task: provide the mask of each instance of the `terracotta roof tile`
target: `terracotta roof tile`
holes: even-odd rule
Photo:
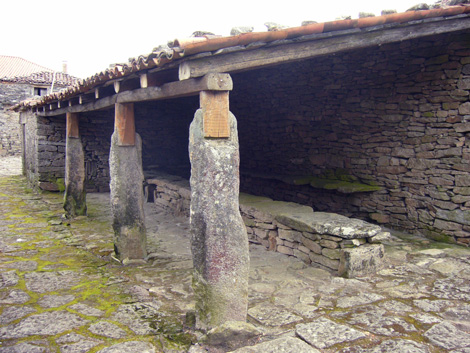
[[[50,85],[53,83],[58,86],[65,87],[74,85],[78,83],[79,79],[75,77],[61,72],[42,71],[33,73],[27,76],[17,76],[9,78],[0,78],[0,82],[11,82],[16,83],[35,84],[39,84]]]

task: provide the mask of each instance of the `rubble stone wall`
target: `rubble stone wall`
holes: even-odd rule
[[[85,158],[85,187],[87,192],[109,192],[110,175],[109,170],[109,157],[111,142],[111,137],[114,130],[114,112],[111,110],[107,111],[100,111],[80,114],[79,119],[79,126],[80,136],[84,150]]]
[[[136,131],[141,135],[143,143],[142,153],[144,172],[148,173],[152,170],[157,169],[166,171],[168,173],[183,176],[188,179],[190,175],[190,166],[188,149],[189,137],[189,126],[193,119],[194,114],[199,107],[199,97],[192,97],[147,103],[140,103],[135,105],[135,115]]]
[[[425,235],[434,239],[454,241],[464,244],[470,243],[470,124],[470,43],[466,33],[454,33],[344,53],[262,70],[232,75],[235,89],[231,94],[231,109],[238,118],[241,155],[242,192],[310,205],[317,211],[329,211],[376,221],[382,224]],[[377,187],[381,190],[363,192],[347,192],[329,184],[332,180],[337,184],[342,181]],[[325,182],[299,185],[283,182],[279,176],[315,176]]]
[[[389,235],[378,226],[356,219],[352,219],[332,213],[314,212],[310,207],[288,202],[273,201],[272,199],[245,194],[240,194],[240,211],[251,243],[260,244],[270,251],[275,251],[289,256],[293,256],[307,264],[320,265],[343,276],[352,277],[375,272],[383,266],[384,248],[379,242]],[[156,207],[177,215],[189,216],[191,196],[189,181],[180,177],[163,173],[158,173],[152,178],[147,180],[147,197],[155,203]]]
[[[0,155],[21,155],[21,131],[19,121],[19,114],[8,110],[10,107],[24,99],[28,98],[31,94],[31,87],[23,84],[17,84],[1,83],[0,86]]]

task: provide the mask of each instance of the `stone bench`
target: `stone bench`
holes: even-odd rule
[[[332,213],[316,212],[310,207],[291,202],[275,201],[269,198],[240,193],[240,211],[246,226],[250,242],[261,244],[269,250],[296,257],[308,264],[317,264],[328,268],[345,277],[353,277],[365,275],[375,272],[383,266],[384,258],[384,249],[379,239],[387,234],[380,227],[361,220],[350,218]],[[153,200],[156,206],[178,215],[189,215],[191,193],[188,180],[175,176],[161,173],[146,181],[153,189]]]

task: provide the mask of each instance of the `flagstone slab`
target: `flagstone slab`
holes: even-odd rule
[[[445,349],[450,349],[463,348],[470,347],[470,334],[457,328],[455,325],[447,321],[443,322],[435,325],[430,329],[424,333],[424,337],[426,337],[432,344]]]
[[[76,272],[72,271],[59,271],[57,272],[34,272],[25,274],[25,280],[27,289],[34,292],[41,293],[51,292],[69,289],[75,285],[79,283],[80,278],[80,274]]]
[[[351,327],[337,323],[326,318],[320,318],[310,323],[304,324],[300,324],[296,326],[296,334],[310,344],[317,348],[322,349],[328,348],[336,344],[350,342],[367,337],[364,333]]]
[[[283,338],[279,338],[271,341],[264,342],[253,346],[244,347],[239,349],[231,353],[293,353],[291,352],[300,353],[321,353],[319,351],[303,341],[297,338],[293,337],[287,337]]]
[[[36,312],[36,309],[33,308],[28,306],[21,306],[23,307],[16,306],[12,306],[10,307],[5,307],[1,313],[0,316],[0,323],[5,324],[7,324],[11,322],[21,318],[29,314]]]
[[[27,302],[31,299],[30,295],[23,291],[18,289],[14,289],[9,292],[6,292],[4,296],[1,296],[2,293],[0,293],[0,304],[23,304]]]
[[[104,321],[100,321],[98,322],[93,324],[87,329],[93,334],[110,338],[118,339],[127,336],[127,333],[122,329],[118,326],[112,323]]]
[[[144,353],[156,353],[155,347],[151,344],[146,342],[136,341],[127,341],[129,342],[119,343],[114,345],[103,349],[98,351],[98,353],[137,353],[135,352]]]
[[[264,325],[273,327],[278,326],[282,326],[300,322],[304,319],[297,315],[282,307],[273,305],[265,302],[254,307],[248,310],[248,315],[258,322]]]
[[[74,300],[76,298],[72,295],[45,295],[39,300],[38,304],[43,308],[53,308],[62,306]]]
[[[20,338],[37,335],[48,336],[59,334],[59,333],[77,328],[87,323],[88,322],[77,315],[64,311],[52,311],[30,316],[23,320],[17,324],[6,326],[0,328],[0,339],[9,339]]]

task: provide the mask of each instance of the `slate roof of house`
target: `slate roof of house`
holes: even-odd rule
[[[379,16],[342,20],[320,23],[314,23],[303,26],[264,32],[252,32],[226,37],[209,35],[184,39],[176,39],[173,43],[155,48],[150,54],[130,59],[128,63],[115,65],[86,79],[81,81],[76,85],[56,93],[51,94],[36,101],[24,101],[13,109],[27,109],[45,105],[58,100],[66,100],[87,92],[112,80],[122,79],[148,69],[176,67],[181,61],[190,57],[203,57],[255,49],[265,46],[279,45],[305,40],[314,40],[322,38],[326,35],[339,35],[377,29],[385,29],[416,24],[422,22],[429,22],[462,16],[468,18],[470,13],[470,5],[462,4],[462,5],[438,8],[427,10],[416,10]]]
[[[19,57],[10,56],[6,56],[0,55],[0,79],[11,79],[15,77],[21,77],[28,76],[34,73],[41,72],[53,72],[53,70],[43,66],[36,64],[32,62]]]

